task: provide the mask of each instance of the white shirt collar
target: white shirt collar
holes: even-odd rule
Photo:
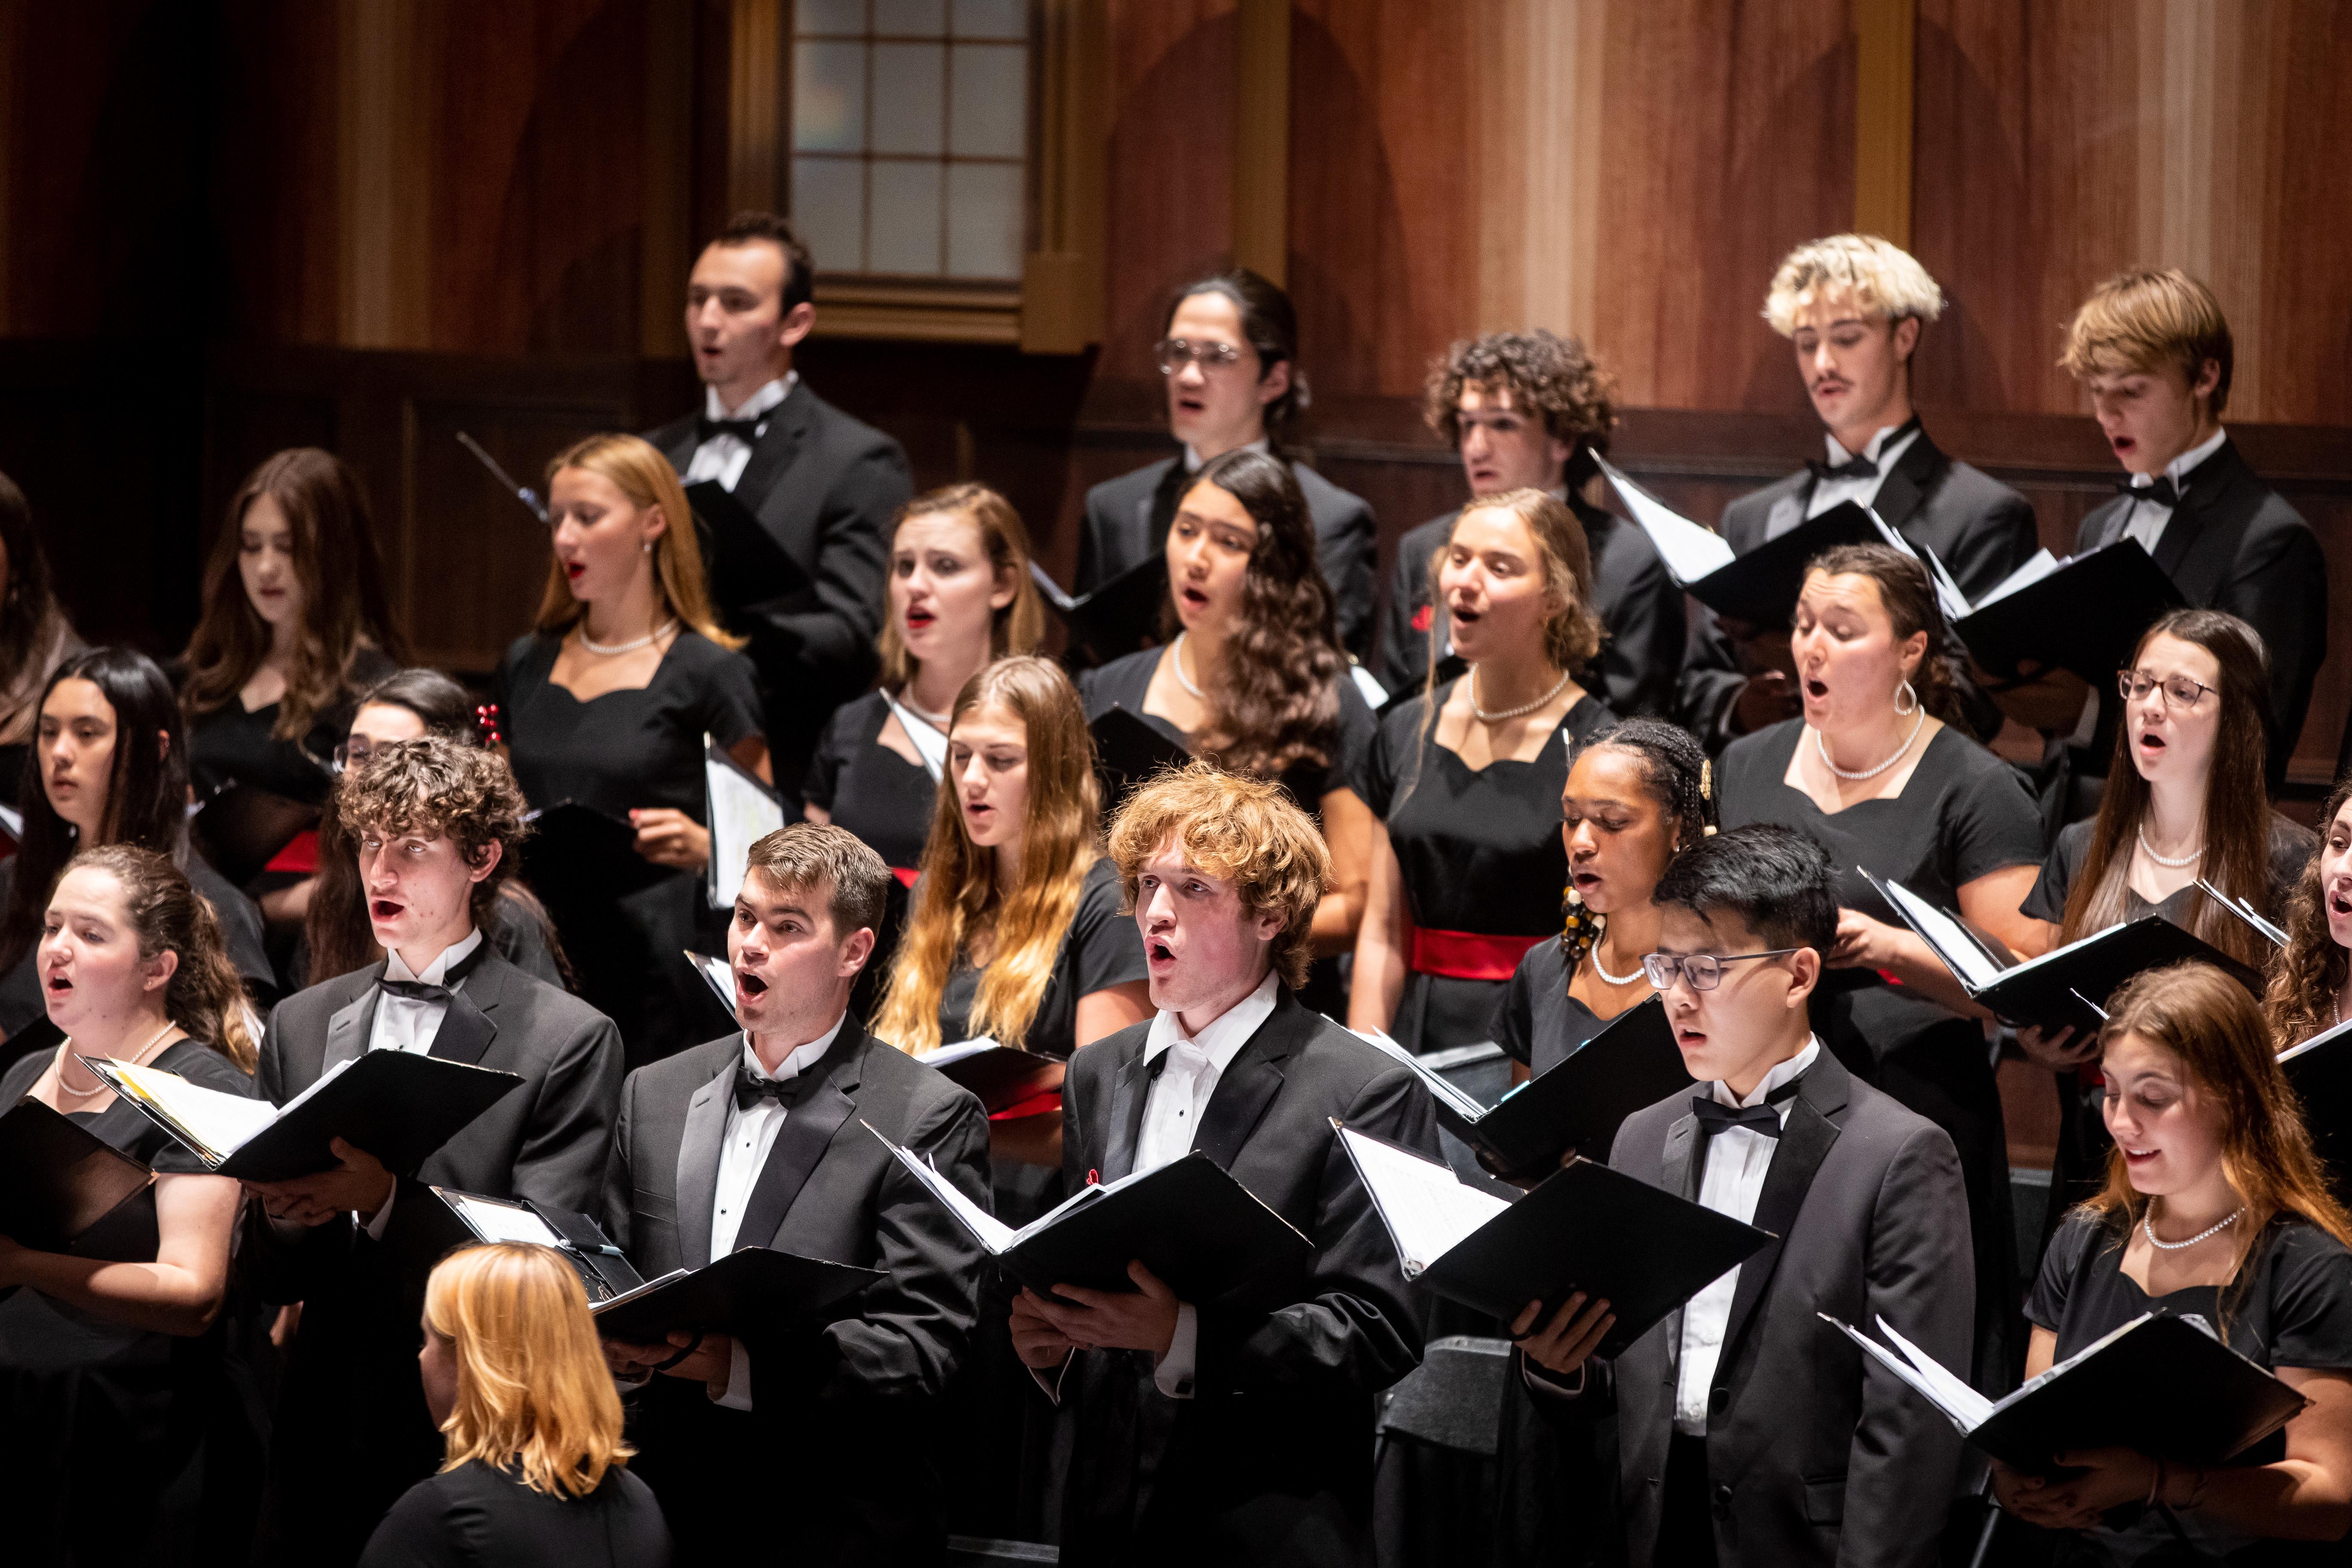
[[[1868,440],[1862,455],[1876,464],[1883,473],[1909,447],[1920,433],[1920,427],[1907,419],[1900,424],[1882,426]],[[1824,437],[1829,461],[1832,466],[1850,461],[1853,456],[1834,437],[1825,432]],[[1901,439],[1888,445],[1891,437],[1906,424],[1910,426]]]
[[[1277,976],[1270,970],[1255,989],[1189,1039],[1183,1033],[1177,1013],[1164,1009],[1157,1014],[1149,1028],[1143,1059],[1148,1064],[1181,1040],[1205,1054],[1220,1076],[1241,1048],[1276,1009]]]
[[[799,383],[798,371],[790,371],[782,377],[772,380],[761,386],[738,408],[730,411],[725,408],[716,386],[706,384],[706,416],[713,420],[738,420],[756,417],[781,405]]]
[[[2207,440],[2176,457],[2163,470],[2163,475],[2179,489],[2185,478],[2216,452],[2228,437],[2226,430],[2217,428],[2216,433]],[[2149,487],[2154,483],[2155,475],[2135,474],[2130,477],[2130,484],[2135,489]]]
[[[814,1065],[833,1044],[845,1023],[845,1010],[822,1036],[793,1050],[772,1075],[761,1062],[749,1034],[745,1035],[742,1047],[742,1058],[745,1070],[755,1078],[780,1082],[789,1081]]]
[[[387,952],[385,978],[389,980],[442,985],[449,970],[461,963],[481,945],[485,934],[477,927],[467,936],[446,948],[421,973],[413,973],[396,950]]]
[[[1202,458],[1188,442],[1184,447],[1183,457],[1185,469],[1188,474],[1197,472],[1205,463],[1207,459]],[[1234,449],[1265,453],[1270,450],[1268,438],[1262,437]]]
[[[1708,1085],[1716,1102],[1737,1109],[1763,1104],[1773,1090],[1788,1083],[1807,1070],[1818,1058],[1822,1047],[1818,1037],[1814,1035],[1798,1054],[1774,1066],[1749,1095],[1744,1098],[1735,1098],[1725,1082],[1717,1079]]]

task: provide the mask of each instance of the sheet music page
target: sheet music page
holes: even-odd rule
[[[1929,572],[1941,611],[1948,622],[1956,621],[1972,613],[1969,603],[1939,558],[1933,550],[1922,544],[1916,552]]]
[[[109,1061],[120,1084],[154,1106],[191,1133],[218,1158],[224,1159],[277,1120],[279,1111],[268,1101],[203,1088],[168,1070],[118,1061]]]
[[[2345,1023],[2336,1025],[2280,1053],[2276,1059],[2284,1064],[2340,1038],[2352,1030],[2352,1019]]]
[[[1890,898],[1896,901],[1906,917],[1916,923],[1941,958],[1973,991],[1987,987],[2007,973],[1985,957],[1973,937],[1951,916],[1891,879],[1882,884]]]
[[[1684,585],[1696,581],[1735,560],[1736,552],[1721,536],[1678,514],[1635,484],[1612,464],[1595,455],[1595,460],[1624,502],[1634,521],[1645,531],[1673,576]]]
[[[1948,1411],[1958,1413],[1971,1428],[1990,1415],[1994,1403],[1902,1336],[1880,1315],[1876,1320],[1878,1328],[1935,1390],[1937,1403]]]
[[[2061,564],[2046,548],[2039,550],[2021,567],[1989,591],[1975,608],[1980,609],[2053,574]]]
[[[741,889],[747,868],[749,848],[759,838],[785,826],[782,805],[732,768],[706,755],[705,773],[709,805],[712,878],[711,907],[730,910]]]
[[[1507,1201],[1462,1184],[1444,1164],[1427,1161],[1344,1127],[1339,1133],[1398,1248],[1407,1278],[1417,1275],[1473,1232],[1511,1206]]]
[[[991,1037],[979,1037],[943,1045],[927,1056],[918,1058],[935,1069],[997,1047],[997,1042]]]
[[[1360,665],[1350,662],[1348,674],[1369,706],[1377,710],[1388,699],[1390,694],[1370,673]]]
[[[725,958],[698,952],[688,949],[683,950],[688,960],[702,976],[723,1005],[732,1014],[737,1003],[736,988],[730,965]]]
[[[993,1254],[1002,1254],[1014,1243],[1016,1234],[963,1193],[960,1188],[907,1149],[875,1132],[935,1198],[941,1202]]]
[[[472,1194],[444,1191],[444,1196],[480,1237],[490,1242],[517,1242],[560,1247],[562,1239],[537,1215],[527,1207]]]
[[[1848,1336],[1871,1357],[1943,1413],[1965,1436],[1985,1417],[1977,1411],[1977,1405],[1985,1405],[1984,1414],[1990,1413],[1990,1405],[1970,1390],[1974,1402],[1964,1410],[1956,1409],[1946,1403],[1936,1384],[1902,1357],[1885,1349],[1842,1321],[1825,1312],[1816,1315]]]
[[[1444,1102],[1465,1120],[1475,1123],[1489,1109],[1449,1080],[1382,1030],[1349,1031],[1384,1054],[1412,1070],[1432,1095]]]
[[[675,1281],[687,1278],[690,1271],[681,1268],[647,1280],[635,1289],[591,1304],[592,1316],[600,1315],[608,1310],[636,1300]]]

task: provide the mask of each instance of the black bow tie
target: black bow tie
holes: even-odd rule
[[[2159,476],[2151,484],[2140,485],[2136,482],[2136,477],[2128,477],[2116,482],[2119,491],[2135,500],[2145,500],[2168,508],[2177,508],[2181,501],[2183,490],[2168,476]]]
[[[772,408],[751,417],[737,419],[713,419],[707,416],[698,417],[697,422],[698,444],[705,443],[719,436],[732,436],[749,445],[756,444],[761,427],[773,415],[775,409]]]
[[[385,994],[415,1002],[447,1005],[455,994],[449,985],[414,981],[402,981],[386,977],[378,983]]]
[[[753,1074],[748,1064],[739,1064],[733,1089],[735,1105],[740,1111],[748,1111],[763,1100],[772,1100],[788,1110],[794,1105],[804,1073],[787,1079],[775,1079]]]
[[[1771,1090],[1763,1104],[1737,1108],[1723,1106],[1709,1094],[1693,1096],[1693,1109],[1703,1131],[1709,1139],[1733,1127],[1743,1127],[1760,1135],[1776,1140],[1782,1136],[1783,1127],[1777,1107],[1798,1093],[1802,1075]]]
[[[1836,479],[1870,479],[1878,476],[1879,467],[1876,461],[1865,456],[1857,456],[1843,463],[1834,465],[1820,459],[1809,459],[1807,465],[1817,482]]]

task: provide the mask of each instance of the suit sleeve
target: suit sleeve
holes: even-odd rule
[[[1675,700],[1675,721],[1696,736],[1710,754],[1717,754],[1734,738],[1730,730],[1732,710],[1747,682],[1734,646],[1710,610],[1702,606],[1687,618],[1685,647]]]
[[[1342,646],[1360,659],[1370,658],[1376,590],[1377,531],[1370,509],[1357,499],[1328,531],[1318,530],[1318,563],[1333,599],[1338,632]]]
[[[1099,586],[1105,576],[1101,537],[1109,525],[1096,490],[1091,489],[1087,494],[1079,533],[1076,572],[1071,590],[1074,595],[1086,595]]]
[[[1419,1314],[1388,1234],[1335,1133],[1324,1138],[1307,1299],[1267,1312],[1213,1305],[1200,1308],[1196,1393],[1240,1394],[1255,1387],[1318,1384],[1370,1393],[1387,1387],[1419,1365],[1423,1346]],[[1342,1119],[1349,1126],[1434,1157],[1438,1148],[1432,1103],[1410,1070],[1398,1068],[1377,1075],[1360,1091]]]
[[[1607,620],[1608,633],[1600,658],[1606,704],[1620,716],[1649,715],[1670,717],[1678,711],[1679,678],[1684,666],[1687,635],[1684,595],[1653,550],[1612,606]]]
[[[2267,763],[2268,785],[2274,794],[2283,781],[2304,722],[2316,673],[2326,655],[2327,601],[2326,561],[2315,536],[2299,518],[2269,521],[2250,530],[2240,560],[2210,606],[2244,619],[2262,637],[2271,658],[2270,713],[2272,721]]]
[[[1975,1286],[1965,1192],[1954,1145],[1939,1128],[1914,1132],[1886,1168],[1874,1211],[1864,1260],[1864,1321],[1886,1323],[1948,1368],[1969,1365]],[[1838,1563],[1852,1565],[1935,1562],[1941,1510],[1918,1507],[1918,1499],[1946,1495],[1959,1459],[1960,1437],[1946,1418],[1875,1361],[1853,1352],[1864,1381],[1861,1417],[1852,1439]]]
[[[634,1256],[631,1226],[633,1212],[630,1156],[633,1131],[633,1106],[636,1082],[634,1075],[624,1081],[618,1094],[614,1125],[604,1163],[600,1214],[607,1237],[625,1254]]]
[[[817,551],[813,576],[817,609],[792,612],[774,609],[758,611],[767,656],[759,660],[772,683],[798,675],[814,679],[827,689],[862,685],[882,613],[888,521],[912,493],[911,480],[902,456],[894,443],[869,447],[858,454],[833,483],[819,510]]]

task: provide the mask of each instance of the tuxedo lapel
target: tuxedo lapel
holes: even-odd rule
[[[1703,1172],[1696,1157],[1699,1145],[1696,1115],[1686,1112],[1668,1129],[1662,1161],[1659,1184],[1662,1189],[1696,1203]]]
[[[2154,554],[2155,563],[2171,578],[2178,582],[2181,565],[2209,522],[2208,513],[2218,511],[2237,470],[2243,466],[2231,442],[2227,441],[2187,476],[2186,492],[2168,521]]]
[[[1143,526],[1139,531],[1141,539],[1148,542],[1148,551],[1139,552],[1136,560],[1163,552],[1176,510],[1191,477],[1181,457],[1171,460],[1147,501],[1139,510]]]
[[[710,1247],[716,1185],[734,1078],[740,1059],[741,1034],[730,1037],[717,1073],[695,1092],[688,1102],[677,1154],[675,1188],[680,1258],[688,1268],[698,1268],[710,1263]]]
[[[1899,531],[1911,521],[1948,465],[1948,460],[1922,431],[1913,441],[1901,458],[1883,479],[1871,508],[1885,524]]]
[[[466,985],[452,992],[451,1001],[437,1029],[428,1055],[477,1066],[497,1037],[498,1027],[489,1015],[499,1005],[503,977],[487,964]]]
[[[377,984],[383,977],[384,966],[381,962],[368,972],[368,984],[355,999],[336,1011],[330,1018],[320,1066],[321,1074],[347,1062],[355,1060],[365,1052],[372,1032],[375,1005],[382,993]]]
[[[765,501],[790,468],[808,434],[813,412],[810,394],[805,385],[796,384],[771,416],[731,493],[768,527]],[[795,542],[778,539],[789,551]]]
[[[689,468],[699,444],[698,420],[689,416],[676,426],[677,433],[662,449],[681,479]]]
[[[1220,1168],[1228,1170],[1285,1082],[1283,1065],[1304,1033],[1313,1028],[1318,1016],[1308,1012],[1285,989],[1277,989],[1276,1008],[1234,1057],[1218,1080],[1202,1117],[1192,1148],[1211,1157]]]
[[[1840,1134],[1831,1116],[1845,1107],[1850,1079],[1825,1049],[1818,1056],[1793,1103],[1766,1175],[1751,1223],[1771,1238],[1741,1265],[1726,1325],[1716,1380],[1718,1387],[1727,1383],[1745,1330],[1773,1276],[1811,1185]]]
[[[1114,1085],[1108,1122],[1108,1138],[1100,1174],[1105,1183],[1116,1181],[1133,1173],[1143,1114],[1150,1079],[1154,1076],[1153,1064],[1147,1063],[1142,1045],[1138,1045],[1135,1058],[1119,1068]]]
[[[823,1158],[835,1135],[856,1109],[849,1091],[858,1087],[857,1053],[866,1037],[855,1024],[844,1024],[840,1038],[809,1071],[810,1082],[802,1085],[749,1197],[735,1245],[769,1246]]]

